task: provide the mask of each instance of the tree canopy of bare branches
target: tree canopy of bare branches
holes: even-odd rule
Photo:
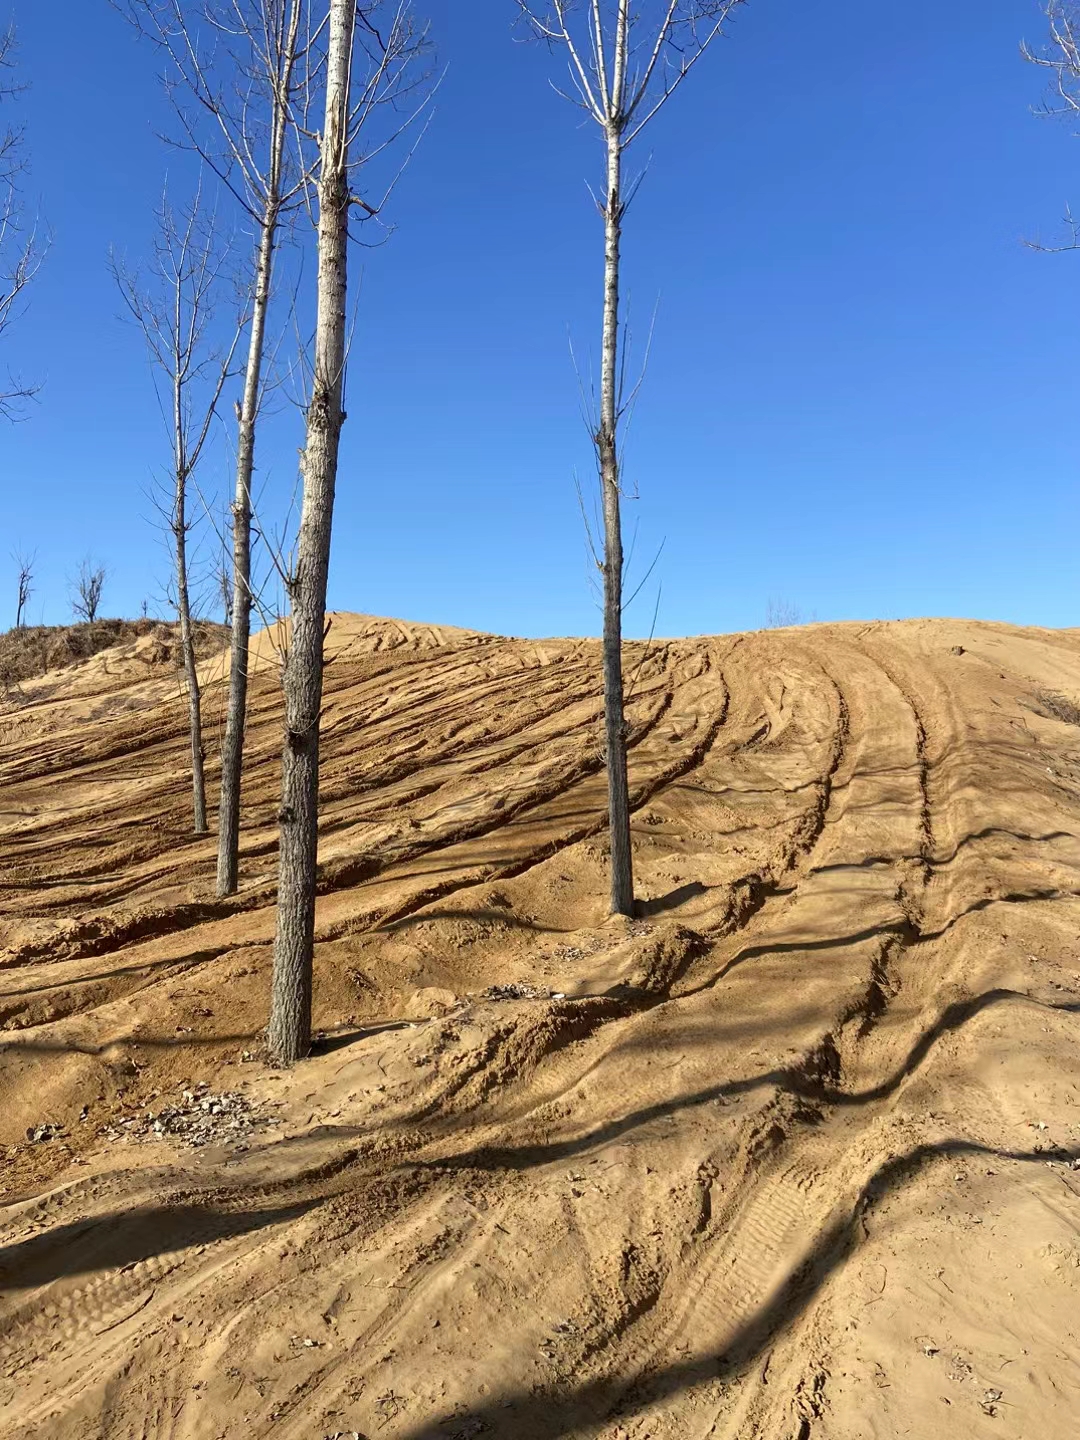
[[[1080,117],[1080,7],[1075,0],[1048,0],[1044,7],[1048,23],[1049,37],[1049,48],[1036,50],[1025,43],[1022,47],[1022,53],[1029,62],[1052,72],[1051,94],[1043,109],[1046,114]]]
[[[92,625],[97,619],[108,571],[105,565],[87,557],[82,560],[76,573],[69,583],[71,594],[72,611],[75,618]]]
[[[0,127],[0,342],[18,313],[24,293],[40,267],[43,250],[36,225],[27,221],[19,182],[26,166],[22,131],[14,126]],[[17,94],[20,86],[11,78],[15,59],[15,31],[10,28],[0,36],[0,106],[8,106]],[[20,412],[20,404],[36,393],[36,387],[13,377],[9,370],[7,380],[0,384],[0,415],[15,419]]]
[[[624,565],[621,512],[623,494],[621,426],[634,397],[625,387],[625,336],[621,310],[621,244],[624,218],[642,177],[625,184],[623,169],[625,153],[667,103],[721,33],[726,20],[740,0],[516,0],[529,31],[567,58],[568,85],[554,88],[598,125],[606,148],[605,188],[596,203],[604,223],[605,249],[599,405],[592,422],[604,521],[604,556],[598,562],[603,576],[605,752],[608,779],[612,914],[632,915],[634,901],[622,655],[622,630]]]
[[[1048,43],[1045,48],[1037,50],[1026,44],[1022,45],[1022,53],[1029,62],[1050,72],[1049,94],[1040,111],[1045,116],[1080,123],[1080,4],[1075,0],[1046,0],[1045,11],[1048,23]],[[1067,206],[1065,220],[1071,238],[1064,244],[1052,246],[1031,242],[1031,248],[1049,251],[1080,249],[1080,221]]]
[[[112,268],[123,299],[147,346],[159,401],[169,434],[170,460],[166,493],[158,504],[171,535],[177,608],[190,722],[195,833],[206,833],[207,823],[200,694],[193,627],[189,570],[189,538],[193,525],[188,488],[206,449],[225,385],[234,372],[234,358],[248,318],[239,298],[223,329],[219,329],[223,292],[233,288],[226,264],[227,251],[215,215],[204,207],[201,186],[190,206],[176,211],[164,196],[159,207],[152,259],[144,272],[130,270],[114,258]]]
[[[328,55],[329,11],[315,0],[114,0],[115,5],[162,51],[166,64],[164,79],[180,126],[175,142],[196,152],[226,186],[256,229],[250,274],[252,318],[242,399],[237,406],[238,433],[232,519],[232,596],[226,608],[231,628],[229,696],[223,741],[218,843],[217,894],[234,894],[238,883],[239,834],[253,583],[252,578],[253,484],[257,423],[264,397],[269,315],[282,228],[301,207],[308,208],[319,161],[316,111],[325,80]],[[378,25],[380,4],[357,6],[357,88],[353,116],[354,163],[361,158],[356,139],[388,101],[407,112],[413,77],[399,65],[403,12],[394,15],[384,36]],[[360,214],[379,217],[386,194],[378,198],[352,196]],[[394,126],[384,130],[362,158],[373,160],[393,139]]]

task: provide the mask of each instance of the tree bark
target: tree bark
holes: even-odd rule
[[[618,428],[619,290],[622,211],[621,134],[617,123],[610,121],[606,131],[607,155],[607,187],[605,213],[605,260],[600,403],[600,421],[597,440],[604,518],[604,595],[603,674],[611,868],[611,913],[632,916],[634,899],[622,663],[622,601],[623,555],[621,533]]]
[[[325,115],[320,148],[317,303],[312,394],[307,413],[307,433],[303,464],[303,496],[296,566],[290,585],[292,623],[284,674],[285,740],[283,751],[278,904],[268,1045],[272,1058],[286,1065],[304,1056],[310,1048],[312,980],[318,826],[319,739],[326,595],[342,408],[346,331],[347,254],[349,209],[348,134],[351,60],[355,22],[355,0],[330,0]]]
[[[229,696],[222,749],[217,874],[217,896],[234,894],[238,884],[238,860],[243,751],[246,720],[251,606],[251,487],[254,468],[256,426],[278,216],[275,198],[265,211],[256,262],[256,279],[249,350],[239,420],[236,483],[233,505],[233,586]]]
[[[187,521],[186,514],[186,476],[179,469],[176,478],[175,505],[173,523],[182,660],[188,699],[192,768],[194,827],[196,834],[204,834],[208,831],[201,719],[201,698],[190,609],[186,554]]]
[[[231,621],[231,654],[229,696],[222,754],[217,875],[217,895],[222,896],[237,892],[242,776],[249,666],[250,618],[252,605],[251,568],[252,477],[254,470],[256,431],[277,232],[281,214],[285,146],[289,117],[288,112],[303,5],[293,0],[286,23],[279,71],[271,87],[271,122],[269,163],[262,202],[261,231],[256,259],[252,322],[244,389],[239,416],[236,482],[233,506],[233,591]]]

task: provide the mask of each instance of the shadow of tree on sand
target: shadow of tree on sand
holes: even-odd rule
[[[982,1156],[1044,1165],[1048,1156],[1044,1152],[1003,1150],[958,1138],[916,1146],[881,1163],[854,1197],[805,1248],[772,1298],[737,1326],[723,1352],[673,1364],[661,1370],[625,1377],[617,1382],[604,1378],[588,1382],[568,1392],[563,1385],[549,1384],[496,1395],[470,1410],[460,1409],[425,1422],[401,1434],[398,1440],[447,1440],[450,1435],[489,1435],[507,1440],[560,1440],[566,1436],[595,1433],[593,1428],[622,1414],[632,1415],[641,1404],[667,1401],[706,1381],[732,1381],[748,1368],[777,1334],[800,1317],[831,1276],[858,1246],[865,1209],[916,1175],[929,1162],[946,1157]],[[1057,1152],[1060,1160],[1076,1159],[1080,1150]]]

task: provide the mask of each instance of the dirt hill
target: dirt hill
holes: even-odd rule
[[[262,637],[253,688],[240,895],[213,899],[213,842],[189,836],[184,720],[172,668],[139,640],[20,687],[0,713],[0,1432],[7,1437],[187,1440],[502,1437],[506,1440],[865,1440],[900,1436],[1074,1440],[1080,1405],[1080,634],[951,621],[822,626],[629,647],[635,847],[641,914],[632,922],[607,920],[597,646],[576,640],[535,642],[337,615],[327,676],[314,1057],[287,1073],[262,1061],[272,939],[279,710],[273,637]],[[211,750],[221,727],[221,659],[205,661]]]

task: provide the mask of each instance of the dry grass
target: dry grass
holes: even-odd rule
[[[101,651],[151,634],[170,644],[178,640],[177,624],[153,620],[100,619],[92,623],[82,623],[66,626],[37,626],[14,629],[0,634],[0,686],[6,689],[36,677],[88,659]],[[196,624],[197,653],[201,656],[220,649],[228,633],[225,627],[216,623],[203,621]]]
[[[1044,691],[1037,696],[1041,713],[1049,718],[1054,718],[1068,724],[1080,726],[1080,707],[1067,697],[1054,692]]]

